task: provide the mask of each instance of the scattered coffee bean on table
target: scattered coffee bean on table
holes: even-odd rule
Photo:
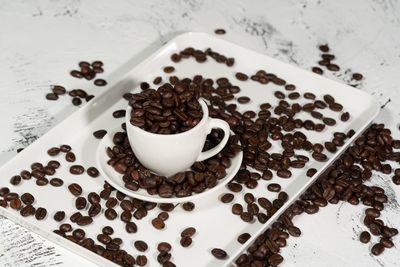
[[[98,131],[93,132],[93,136],[98,139],[102,139],[107,133],[107,131],[102,129],[100,130],[96,130]]]
[[[226,31],[223,29],[217,29],[213,32],[216,34],[221,35],[226,34]]]
[[[134,244],[135,248],[139,251],[141,252],[145,252],[148,248],[148,245],[146,244],[147,243],[141,240],[137,240],[139,241],[135,241]]]
[[[211,250],[212,255],[216,258],[219,259],[225,259],[227,257],[227,253],[223,250],[219,248],[215,248]]]

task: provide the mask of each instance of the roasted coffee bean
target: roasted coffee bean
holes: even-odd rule
[[[164,221],[157,217],[158,218],[154,218],[151,223],[152,223],[153,227],[159,230],[163,229],[165,226],[165,225]]]
[[[328,50],[330,50],[328,45],[326,44],[322,44],[324,45],[320,45],[319,48],[320,51],[325,53],[328,52],[330,51]]]
[[[26,205],[30,205],[34,203],[35,199],[33,195],[29,193],[25,193],[21,195],[21,199],[24,204]]]
[[[182,204],[182,208],[187,211],[193,211],[195,207],[195,204],[192,202],[187,202]]]
[[[87,197],[90,204],[96,204],[100,203],[100,196],[96,193],[94,192],[92,192],[88,194],[88,197]]]
[[[22,203],[20,199],[19,198],[15,198],[10,201],[10,206],[12,209],[19,210],[21,209]]]
[[[227,187],[228,187],[230,191],[235,192],[236,192],[236,193],[241,191],[243,187],[242,186],[242,185],[235,183],[229,183]]]
[[[289,178],[293,175],[292,174],[289,170],[285,169],[280,169],[277,171],[277,175],[281,178]]]
[[[331,64],[331,63],[327,65],[328,70],[332,71],[336,71],[335,72],[340,70],[340,67],[338,65],[334,64]]]
[[[135,248],[139,251],[141,252],[145,252],[148,248],[148,245],[146,244],[147,243],[141,240],[137,240],[139,241],[135,241],[134,244]]]
[[[28,205],[21,208],[20,212],[21,216],[25,217],[32,216],[34,215],[36,210],[35,209],[32,205]]]
[[[392,248],[394,245],[393,241],[388,238],[382,238],[381,237],[380,242],[385,248]]]
[[[124,222],[128,222],[132,219],[132,215],[131,212],[127,211],[123,211],[120,216],[120,219]]]
[[[71,152],[67,152],[65,156],[66,161],[69,162],[75,162],[76,158],[76,157],[74,153],[70,151]]]
[[[327,125],[330,126],[332,126],[336,124],[336,120],[331,118],[326,117],[321,120]]]
[[[312,71],[317,74],[322,75],[323,74],[323,70],[321,68],[317,67],[312,67]]]
[[[88,211],[88,215],[91,217],[95,217],[96,216],[101,212],[101,208],[100,204],[96,203],[95,203],[91,205]]]
[[[16,175],[15,175],[11,177],[10,182],[11,184],[15,186],[19,184],[20,184],[21,180],[22,180],[21,177],[22,176]]]
[[[352,75],[352,79],[353,79],[357,81],[358,81],[363,79],[363,75],[359,73],[353,73]]]
[[[103,79],[98,79],[94,80],[94,85],[99,86],[103,86],[107,85],[107,82]]]
[[[220,259],[224,259],[228,256],[226,252],[223,250],[219,248],[213,248],[211,251],[212,254],[215,258]]]
[[[109,220],[113,220],[118,216],[115,210],[113,209],[106,209],[104,215],[105,213],[105,217]]]
[[[93,136],[98,139],[102,139],[107,133],[107,131],[102,129],[100,130],[96,130],[98,131],[93,132]]]
[[[246,96],[241,96],[243,97],[240,97],[236,100],[241,104],[245,104],[250,102],[250,98]]]
[[[274,254],[270,256],[269,255],[268,261],[271,266],[276,266],[280,265],[283,261],[283,257],[279,254],[276,253]]]
[[[44,208],[40,207],[36,209],[35,214],[35,218],[38,220],[42,220],[46,217],[47,213],[47,210]]]
[[[46,99],[49,100],[53,101],[58,100],[59,96],[57,94],[53,93],[49,93],[47,94],[46,95]]]
[[[74,175],[79,175],[83,173],[84,173],[85,169],[83,166],[79,165],[72,165],[69,170],[70,170],[70,173]]]
[[[26,170],[22,170],[24,171],[21,171],[20,175],[22,179],[27,180],[31,179],[31,177],[32,177],[30,172]]]
[[[226,34],[226,31],[223,29],[216,29],[214,32],[215,34],[222,35]]]
[[[59,187],[63,185],[64,181],[59,178],[53,178],[50,180],[50,184],[55,187]]]
[[[54,215],[53,217],[55,221],[60,222],[63,220],[64,220],[65,216],[65,212],[63,211],[57,211]]]
[[[254,202],[255,200],[255,199],[254,195],[250,193],[246,193],[244,196],[244,199],[247,204],[250,204]]]
[[[243,212],[240,214],[240,218],[245,222],[251,222],[253,219],[253,215],[251,213],[247,212]]]
[[[46,178],[39,178],[36,180],[36,184],[39,186],[44,186],[48,184],[49,182],[50,181]]]
[[[82,216],[82,217],[78,219],[77,224],[80,226],[85,226],[90,224],[94,221],[93,220],[90,216]]]
[[[192,243],[192,238],[187,236],[185,236],[181,238],[180,241],[181,246],[187,248],[185,247],[189,247]]]
[[[117,110],[112,113],[112,114],[114,118],[120,118],[125,117],[126,113],[126,111],[121,109],[122,110]]]
[[[236,215],[239,215],[243,213],[243,208],[241,204],[237,203],[235,203],[232,207],[232,213]]]
[[[19,197],[20,196],[16,193],[7,191],[9,192],[4,195],[4,199],[7,201],[10,201],[14,199]]]
[[[378,243],[374,245],[373,246],[371,250],[372,254],[376,256],[377,256],[383,253],[383,252],[385,248],[383,244],[379,243]]]
[[[87,174],[91,177],[95,178],[99,176],[99,170],[98,172],[97,168],[93,167],[89,167],[87,170]]]
[[[281,186],[278,184],[276,183],[272,183],[268,185],[267,188],[269,191],[274,192],[279,192],[281,190]]]
[[[60,167],[60,163],[59,162],[55,160],[50,160],[52,161],[49,161],[47,165],[52,168],[54,169],[58,169]],[[23,176],[22,178],[24,178]]]
[[[82,194],[82,190],[81,186],[75,183],[73,183],[69,185],[68,188],[72,195],[73,194],[75,196],[80,196]]]
[[[76,197],[75,204],[76,209],[81,210],[86,208],[87,202],[86,198],[82,197],[78,197],[77,199]]]
[[[76,97],[75,97],[73,98],[72,99],[72,103],[73,105],[78,106],[82,104],[82,100],[80,98]]]
[[[53,156],[55,156],[59,154],[60,152],[60,148],[56,147],[53,147],[51,148],[47,151],[48,155]]]
[[[245,81],[248,80],[248,76],[245,74],[241,72],[237,72],[235,75],[236,78],[241,81]]]
[[[295,237],[299,237],[301,234],[301,230],[297,227],[293,226],[289,226],[291,227],[288,227],[288,232],[291,236]]]
[[[247,240],[249,240],[251,236],[249,233],[244,233],[240,235],[239,235],[237,239],[237,241],[241,244],[243,244],[247,242]]]
[[[158,251],[163,253],[167,253],[171,250],[172,246],[167,242],[162,242],[157,245],[157,249]]]
[[[105,245],[109,244],[111,242],[112,238],[108,235],[103,234],[99,234],[98,236],[97,234],[97,240],[101,243]]]
[[[147,263],[147,257],[144,255],[138,255],[136,258],[136,264],[139,266],[145,266]]]
[[[53,93],[57,95],[63,95],[67,92],[66,91],[65,87],[58,85],[54,85],[52,89]]]
[[[166,66],[168,67],[164,67],[163,71],[166,73],[170,73],[174,72],[175,68],[172,66]]]
[[[320,161],[322,162],[327,160],[327,156],[325,154],[316,152],[314,152],[313,151],[312,156],[315,160]]]
[[[189,228],[185,228],[181,233],[181,237],[194,237],[192,236],[196,233],[196,229],[193,227],[187,227]]]
[[[233,198],[234,200],[234,195],[230,193],[227,193],[223,195],[220,200],[221,200],[222,203],[228,203],[232,202]]]

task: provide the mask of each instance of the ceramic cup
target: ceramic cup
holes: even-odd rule
[[[210,118],[207,106],[203,99],[198,99],[203,112],[203,117],[199,123],[191,129],[182,133],[172,134],[157,134],[149,132],[131,124],[130,121],[132,108],[128,104],[126,115],[126,128],[130,144],[135,155],[141,163],[144,166],[157,174],[165,176],[170,176],[187,169],[195,162],[205,160],[219,153],[225,147],[230,135],[230,129],[229,124],[220,119]],[[224,132],[224,139],[215,147],[203,153],[202,150],[206,140],[206,136],[210,133],[213,128],[221,128]]]

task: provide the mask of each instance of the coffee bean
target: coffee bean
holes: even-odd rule
[[[82,104],[82,100],[79,98],[76,97],[72,98],[72,104],[76,106],[78,106]]]
[[[53,147],[51,148],[47,151],[48,155],[53,156],[55,156],[59,154],[60,152],[60,148],[56,147]]]
[[[329,50],[330,50],[328,45],[326,44],[321,45],[319,46],[319,50],[322,52],[329,52]]]
[[[10,180],[10,183],[15,186],[19,184],[20,184],[21,180],[21,176],[17,175],[13,176],[12,176]]]
[[[316,152],[314,152],[313,151],[312,156],[315,160],[320,161],[322,162],[327,160],[327,156],[325,154]]]
[[[251,236],[249,233],[244,233],[240,235],[239,235],[237,239],[237,241],[241,244],[243,244],[247,242],[247,240],[249,240]]]
[[[165,226],[165,225],[164,221],[159,218],[154,218],[152,221],[152,223],[153,227],[159,230],[163,229]]]
[[[73,194],[75,196],[80,196],[82,194],[82,190],[81,186],[75,183],[73,183],[69,185],[68,188],[72,195]]]
[[[363,75],[359,73],[353,73],[352,75],[352,79],[357,80],[358,81],[363,79]]]
[[[109,220],[113,220],[118,216],[115,210],[113,209],[106,209],[104,215],[105,213],[105,217]]]
[[[63,185],[64,181],[59,178],[53,178],[50,180],[50,184],[55,187],[59,187]]]
[[[98,79],[94,80],[94,85],[99,86],[103,86],[107,85],[107,82],[103,79]]]
[[[97,168],[93,167],[89,167],[87,170],[87,174],[91,177],[95,178],[99,176],[99,170],[98,172]]]
[[[341,118],[340,116],[341,121],[345,122],[349,120],[350,116],[349,112],[344,112],[341,116]]]
[[[94,192],[92,192],[88,194],[88,197],[87,197],[90,204],[96,204],[100,203],[100,196],[96,193]]]
[[[371,250],[372,254],[376,256],[377,256],[383,253],[383,252],[385,248],[381,243],[378,243],[374,245],[373,246]]]
[[[98,139],[102,139],[107,133],[107,131],[105,130],[100,129],[102,130],[98,130],[94,132],[93,131],[93,136]]]
[[[49,182],[50,181],[46,178],[39,178],[36,180],[36,184],[39,186],[44,186],[48,184]]]
[[[232,202],[233,198],[234,200],[234,195],[230,193],[227,193],[223,195],[220,200],[221,200],[222,203],[228,203]]]
[[[171,66],[166,66],[168,67],[164,67],[163,71],[166,73],[172,73],[175,69],[175,68]]]
[[[42,220],[46,217],[47,213],[47,210],[45,208],[39,207],[38,209],[37,207],[35,214],[35,218],[38,220]]]
[[[269,264],[272,266],[276,266],[280,265],[283,261],[283,257],[279,254],[276,253],[276,254],[271,255],[268,259]]]
[[[292,174],[289,170],[285,169],[280,169],[277,171],[277,175],[282,178],[290,178]]]
[[[10,206],[12,209],[19,210],[21,209],[22,203],[20,199],[19,198],[15,198],[10,201]]]
[[[125,117],[126,113],[126,111],[121,109],[122,110],[117,110],[112,113],[112,114],[114,118],[120,118]]]
[[[71,152],[67,152],[65,156],[66,161],[71,162],[75,162],[76,158],[76,157],[74,153],[70,151]]]
[[[233,192],[237,192],[236,193],[241,191],[243,187],[242,186],[242,185],[235,183],[230,183],[226,186]]]
[[[139,251],[141,252],[145,252],[148,248],[148,245],[146,244],[147,243],[141,240],[137,240],[139,241],[135,241],[134,244],[135,248]]]
[[[281,190],[281,186],[278,184],[276,183],[272,183],[268,185],[267,188],[269,191],[274,192],[279,192]]]
[[[21,208],[20,212],[21,216],[25,217],[32,216],[35,214],[36,210],[32,205],[28,205]]]
[[[85,226],[90,224],[94,221],[93,220],[90,216],[82,216],[82,217],[78,219],[77,224],[80,226]]]
[[[189,247],[192,243],[192,238],[187,236],[185,236],[180,239],[180,243],[182,247]]]
[[[166,253],[170,251],[172,247],[171,246],[168,242],[162,242],[157,245],[157,250],[160,252]]]
[[[336,120],[331,118],[325,117],[321,120],[327,125],[330,126],[332,126],[336,124]]]
[[[192,236],[196,233],[196,229],[193,227],[187,227],[189,228],[185,228],[181,233],[181,237],[194,237]]]
[[[226,31],[223,29],[216,29],[214,32],[215,34],[222,35],[226,34]]]
[[[317,67],[312,67],[312,71],[317,74],[322,75],[323,74],[323,70],[321,68]]]
[[[393,241],[388,238],[382,238],[381,237],[380,242],[385,248],[392,248],[394,245]]]
[[[65,216],[65,212],[63,211],[57,211],[54,215],[53,217],[55,221],[60,222],[63,220],[64,220]]]
[[[216,258],[219,259],[224,259],[228,256],[226,252],[223,250],[219,248],[215,248],[211,250],[212,255]]]
[[[240,97],[236,100],[241,104],[245,104],[250,102],[250,98],[246,96],[241,96],[243,97]]]
[[[84,173],[85,170],[83,166],[79,165],[72,165],[69,170],[70,170],[70,173],[74,175],[79,175],[83,173]]]
[[[250,204],[254,202],[255,200],[255,199],[254,195],[250,193],[246,193],[244,196],[244,199],[247,204]]]
[[[297,227],[293,226],[289,226],[291,227],[288,227],[288,232],[291,236],[295,237],[299,237],[301,234],[301,230]]]
[[[58,85],[54,85],[52,89],[53,93],[56,95],[64,95],[66,92],[65,87]]]
[[[182,208],[187,211],[193,211],[195,207],[195,204],[192,202],[187,202],[182,204]]]
[[[50,93],[46,94],[46,99],[49,100],[54,101],[59,99],[57,98],[59,98],[57,94],[53,93]]]
[[[26,205],[30,205],[34,203],[35,199],[33,195],[29,193],[25,193],[21,195],[21,199],[24,204]]]
[[[139,266],[145,266],[147,263],[147,257],[144,255],[138,255],[136,258],[136,264]]]
[[[232,213],[236,215],[239,215],[243,213],[243,208],[241,204],[237,203],[235,203],[232,207]]]
[[[235,75],[236,78],[241,81],[245,81],[248,80],[248,76],[245,74],[241,72],[237,72]]]
[[[85,209],[87,204],[87,200],[83,197],[78,197],[77,199],[76,197],[75,204],[76,209],[80,210]]]
[[[327,66],[328,70],[332,71],[336,71],[335,72],[340,70],[340,67],[338,65],[334,64],[328,64]]]

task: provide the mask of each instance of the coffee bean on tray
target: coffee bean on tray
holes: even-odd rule
[[[98,139],[102,139],[107,133],[107,131],[102,129],[100,130],[96,130],[98,131],[93,132],[93,136]]]
[[[219,248],[215,248],[211,250],[212,255],[216,258],[219,259],[225,259],[227,257],[227,253],[223,250]]]
[[[70,168],[70,173],[75,175],[79,175],[83,173],[84,173],[85,170],[83,166],[79,165],[72,165]]]
[[[82,194],[82,190],[81,186],[75,183],[73,183],[69,185],[68,188],[72,195],[73,194],[75,196],[80,196]]]

